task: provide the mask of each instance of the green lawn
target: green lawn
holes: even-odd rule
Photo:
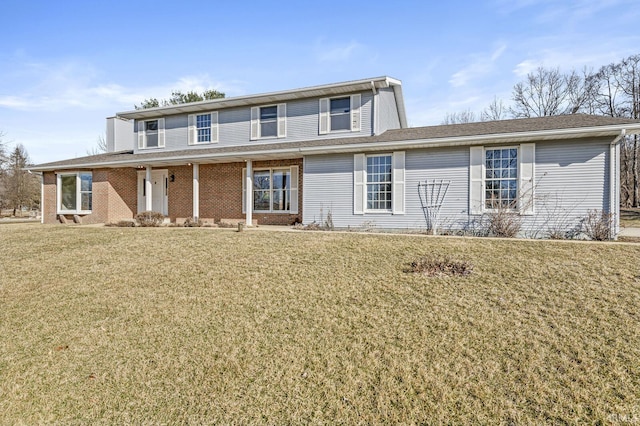
[[[640,244],[498,240],[307,232],[242,232],[201,228],[92,228],[26,224],[0,226],[0,424],[255,423],[280,424],[478,423],[495,424],[640,422]],[[429,253],[473,263],[471,276],[433,278],[406,272],[409,263]]]

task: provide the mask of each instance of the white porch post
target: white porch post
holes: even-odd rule
[[[245,222],[245,226],[250,227],[252,226],[253,195],[253,190],[252,167],[252,160],[246,160],[246,166],[245,187],[246,189],[245,194],[246,218]]]
[[[146,173],[145,192],[146,196],[145,197],[145,210],[150,212],[153,208],[152,199],[152,192],[153,188],[151,179],[152,179],[151,175],[152,167],[148,165],[146,168]]]
[[[193,165],[193,219],[197,221],[199,218],[199,164],[195,163]]]

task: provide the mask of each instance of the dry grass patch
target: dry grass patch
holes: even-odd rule
[[[640,416],[640,277],[640,246],[618,244],[488,240],[328,233],[227,232],[200,228],[96,228],[6,224],[0,230],[0,415],[0,423],[269,423],[489,423],[493,424],[596,423]],[[475,271],[467,277],[432,280],[404,272],[406,265],[426,252],[471,261]]]

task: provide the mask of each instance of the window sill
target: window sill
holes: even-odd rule
[[[364,213],[367,214],[385,214],[392,215],[393,213],[393,211],[389,210],[365,210]]]
[[[78,211],[70,211],[58,210],[56,214],[69,215],[83,215],[90,214],[93,212],[89,210],[87,211],[82,210]]]
[[[138,150],[151,150],[162,149],[165,147],[141,147],[143,148],[138,148]]]
[[[188,145],[191,146],[210,145],[211,145],[219,143],[216,141],[214,142],[198,142],[190,144]]]
[[[285,211],[286,210],[278,211],[268,211],[254,210],[253,213],[266,214],[291,214],[289,210]]]

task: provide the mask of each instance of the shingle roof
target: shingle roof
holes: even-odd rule
[[[311,152],[314,148],[322,148],[329,152],[333,150],[348,150],[351,145],[356,149],[369,148],[396,142],[416,142],[412,144],[426,147],[440,144],[446,141],[451,144],[457,138],[461,138],[459,144],[472,144],[468,138],[478,136],[485,140],[494,136],[498,141],[507,136],[516,140],[525,136],[540,137],[545,132],[552,131],[551,137],[558,138],[557,132],[572,129],[583,130],[594,135],[617,134],[622,128],[633,127],[636,133],[640,131],[640,121],[631,119],[575,114],[570,115],[445,125],[388,130],[381,135],[327,139],[317,139],[294,142],[268,143],[254,143],[249,145],[190,149],[175,151],[160,150],[135,154],[131,151],[114,152],[42,164],[33,167],[33,170],[49,170],[66,167],[92,167],[124,165],[152,163],[164,160],[180,160],[215,158],[228,158],[235,155],[269,153],[299,157]],[[573,132],[564,137],[586,137],[583,133]]]

